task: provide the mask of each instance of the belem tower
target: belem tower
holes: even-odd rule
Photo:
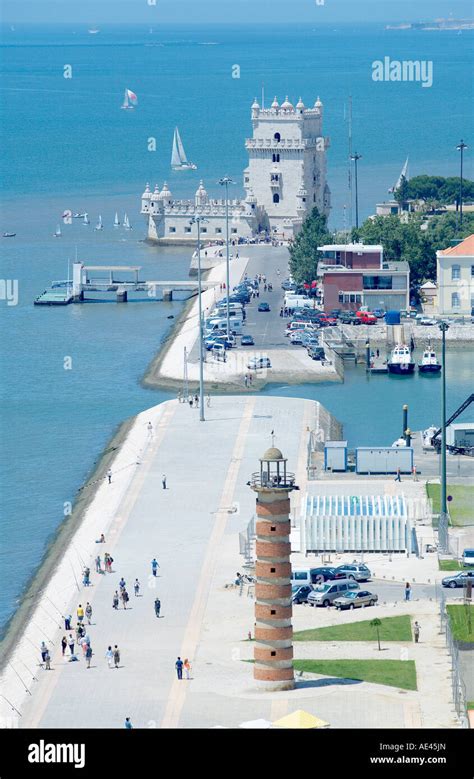
[[[253,135],[245,143],[249,158],[249,165],[244,171],[243,184],[246,194],[245,199],[229,200],[229,235],[231,241],[250,238],[263,231],[281,239],[291,239],[299,230],[306,216],[315,206],[326,215],[330,215],[330,192],[326,179],[326,152],[329,146],[329,138],[322,136],[323,105],[318,97],[313,107],[307,108],[300,98],[295,106],[287,99],[280,105],[275,97],[270,108],[264,108],[255,100],[251,108]],[[147,218],[148,240],[166,244],[181,244],[197,241],[197,224],[191,222],[193,217],[202,216],[208,221],[201,224],[202,242],[226,240],[226,216],[225,199],[210,198],[201,181],[193,200],[175,200],[166,183],[160,188],[157,184],[153,192],[148,184],[142,196],[141,213]]]

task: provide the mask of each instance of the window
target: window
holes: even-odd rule
[[[170,227],[169,230],[170,233],[176,233],[176,228],[174,227]]]
[[[205,227],[201,227],[201,232],[203,233],[207,233],[207,228]]]
[[[343,303],[344,301],[344,295],[341,291],[340,293],[339,291],[338,300],[339,303]]]
[[[364,276],[363,281],[363,288],[368,290],[385,289],[392,289],[392,276]]]
[[[474,277],[474,265],[471,265],[471,277]]]
[[[215,230],[216,234],[222,234],[222,228],[218,227],[216,227]]]
[[[460,294],[456,292],[451,294],[451,304],[452,308],[459,308],[460,306]]]
[[[451,271],[451,280],[459,280],[460,278],[460,265],[453,265]]]
[[[237,228],[232,228],[231,231],[232,234],[237,234],[238,230],[237,232]]]
[[[191,227],[185,227],[184,230],[185,233],[191,233]]]
[[[278,203],[280,202],[280,197],[278,193],[275,193],[273,196],[273,203],[277,204]]]

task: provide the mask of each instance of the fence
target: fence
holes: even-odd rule
[[[452,696],[457,716],[460,720],[461,726],[465,728],[469,727],[467,713],[467,708],[466,689],[462,677],[459,656],[459,651],[452,634],[449,618],[446,608],[446,595],[442,589],[440,596],[440,617],[441,633],[445,635],[446,646],[451,657],[451,674]]]
[[[239,551],[244,557],[244,567],[253,568],[255,563],[254,561],[255,533],[255,517],[252,516],[245,531],[239,533]]]

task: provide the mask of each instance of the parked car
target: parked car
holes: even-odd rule
[[[241,340],[241,345],[244,346],[253,346],[254,344],[254,340],[252,336],[250,335],[242,335]]]
[[[385,317],[385,311],[382,309],[374,309],[372,313],[377,319],[381,319]]]
[[[371,577],[371,572],[368,567],[364,564],[343,564],[337,567],[336,570],[345,575],[345,578],[352,579],[359,581],[368,581]]]
[[[358,313],[357,318],[358,318],[360,323],[362,324],[371,325],[375,325],[377,322],[377,317],[373,314],[369,312],[360,312],[362,313]]]
[[[295,330],[290,334],[289,339],[290,343],[294,345],[300,345],[304,342],[302,342],[302,338],[304,334],[304,330]]]
[[[361,591],[351,591],[342,596],[337,598],[333,601],[333,605],[339,610],[347,609],[351,609],[368,606],[374,606],[378,600],[378,596],[368,591],[363,590]]]
[[[236,338],[232,335],[228,336],[226,335],[220,335],[214,338],[215,343],[222,344],[226,348],[232,348],[236,346]]]
[[[325,351],[323,347],[317,346],[311,346],[313,347],[307,346],[308,355],[312,358],[311,359],[319,361],[325,360]]]
[[[359,590],[359,586],[357,582],[346,579],[341,579],[316,586],[308,596],[308,603],[312,606],[321,606],[328,607],[333,603],[336,598],[341,597],[350,591]]]
[[[308,596],[312,591],[312,586],[308,585],[292,585],[292,603],[296,604],[307,603]]]
[[[291,280],[284,280],[281,285],[281,288],[285,291],[291,291],[296,289],[296,285],[295,283],[290,281]]]
[[[426,317],[422,316],[418,321],[419,326],[420,325],[427,326],[433,326],[437,324],[436,320],[430,317]]]
[[[337,325],[338,321],[337,319],[331,316],[327,316],[323,315],[319,318],[319,322],[320,326],[333,326]]]
[[[258,305],[258,312],[270,312],[270,306],[267,302],[263,302]]]
[[[261,357],[259,358],[255,357],[250,359],[246,367],[251,370],[256,370],[264,368],[271,368],[271,360],[267,357]]]
[[[226,361],[226,348],[223,344],[219,343],[215,343],[212,348],[212,355],[218,360]]]
[[[453,574],[442,579],[442,586],[446,587],[455,588],[464,586],[470,581],[474,583],[474,571],[470,571],[472,570]]]
[[[315,585],[317,584],[321,584],[327,581],[332,581],[337,579],[341,579],[345,578],[335,567],[331,566],[320,566],[322,567],[311,568],[310,571],[311,583]]]
[[[348,324],[352,324],[354,320],[357,320],[357,318],[354,311],[342,311],[339,315],[339,320],[341,323]]]
[[[341,309],[334,309],[329,312],[329,316],[338,319],[341,313]]]

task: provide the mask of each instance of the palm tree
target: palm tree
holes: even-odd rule
[[[382,624],[381,620],[377,618],[375,618],[370,622],[370,626],[376,628],[377,634],[378,646],[378,650],[381,651],[380,638],[379,629]]]

